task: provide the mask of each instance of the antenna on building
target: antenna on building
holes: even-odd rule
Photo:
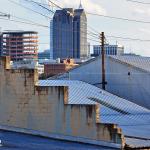
[[[80,1],[79,9],[83,9],[81,0]]]

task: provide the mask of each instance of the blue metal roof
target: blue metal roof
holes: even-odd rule
[[[108,147],[98,146],[90,145],[82,143],[70,142],[65,141],[61,140],[56,140],[54,139],[35,136],[21,133],[13,132],[8,131],[0,130],[0,140],[1,138],[0,150],[78,150],[76,149],[81,150],[116,150],[116,148],[110,148],[108,144]]]
[[[150,110],[149,110],[131,102],[127,100],[114,95],[87,83],[81,82],[83,81],[57,80],[40,80],[38,84],[40,86],[67,86],[69,89],[69,104],[94,104],[99,103],[101,104],[100,113],[100,119],[102,123],[111,123],[118,124],[119,127],[121,127],[124,135],[132,137],[130,140],[126,140],[127,144],[133,144],[131,145],[138,144],[136,141],[137,138],[139,142],[139,138],[146,139],[141,141],[142,144],[140,145],[141,147],[146,146],[150,146]]]
[[[150,57],[135,56],[126,55],[128,56],[124,55],[126,56],[122,55],[124,56],[111,56],[109,57],[119,61],[133,66],[144,70],[150,72]]]

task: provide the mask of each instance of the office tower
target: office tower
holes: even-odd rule
[[[88,56],[87,43],[87,20],[86,15],[83,8],[82,9],[81,3],[79,9],[72,10],[74,9],[70,8],[65,8],[61,10],[56,10],[56,11],[53,18],[53,27],[51,31],[53,34],[53,45],[52,43],[53,49],[53,57],[54,59],[59,58],[63,59],[68,58],[83,58]]]
[[[53,18],[53,57],[54,59],[59,58],[73,58],[73,9],[69,8],[71,9],[56,10],[56,11]]]
[[[0,56],[2,56],[2,33],[0,31]]]
[[[88,52],[87,48],[88,50],[87,39],[87,20],[86,15],[84,9],[82,9],[82,6],[81,3],[79,9],[74,10],[74,29],[73,27],[74,31],[74,58],[84,58],[88,56]]]

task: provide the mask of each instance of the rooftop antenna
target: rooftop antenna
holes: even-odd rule
[[[83,9],[81,0],[80,1],[79,9]]]

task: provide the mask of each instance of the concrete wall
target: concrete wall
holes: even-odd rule
[[[14,70],[10,69],[9,65],[9,61],[7,58],[3,58],[0,62],[0,125],[3,125],[28,129],[33,130],[41,131],[54,134],[70,136],[81,137],[94,140],[101,140],[109,142],[118,143],[122,143],[122,137],[121,130],[114,125],[110,124],[99,124],[99,113],[100,105],[68,105],[68,87],[46,87],[34,86],[38,80],[38,75],[36,70]]]
[[[133,102],[149,109],[150,109],[150,73],[147,72],[124,63],[122,63],[112,58],[108,57],[106,59],[106,82],[107,80],[106,90],[114,94],[127,99]],[[91,62],[76,68],[76,69],[71,70],[67,75],[66,73],[66,78],[68,78],[74,80],[80,80],[88,83],[93,84],[99,87],[101,87],[101,60],[102,59],[98,58],[94,60],[96,61],[91,61]]]

